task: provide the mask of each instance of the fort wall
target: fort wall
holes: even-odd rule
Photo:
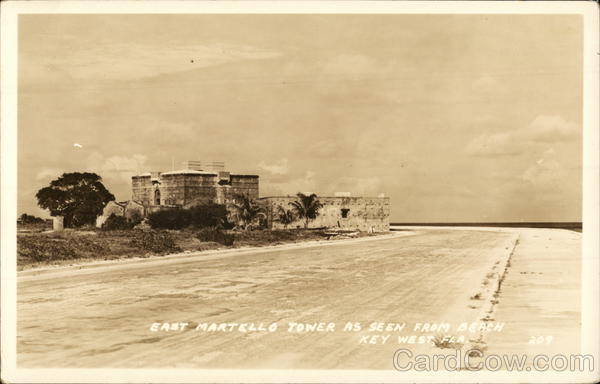
[[[189,208],[196,205],[217,204],[225,205],[230,214],[234,213],[233,205],[237,195],[247,195],[263,207],[267,215],[267,227],[273,229],[304,227],[304,222],[301,218],[286,226],[277,219],[279,209],[292,210],[290,203],[297,200],[297,196],[276,196],[259,198],[259,177],[255,175],[231,174],[221,166],[208,170],[203,170],[194,164],[187,169],[178,171],[146,173],[132,177],[132,201],[120,203],[112,202],[108,204],[98,222],[99,226],[112,213],[128,217],[127,213],[146,216],[150,213],[169,208]],[[334,228],[375,232],[389,231],[390,201],[388,197],[352,197],[349,193],[332,196],[317,196],[323,206],[320,210],[317,218],[309,222],[309,228]]]
[[[376,232],[384,232],[389,231],[390,201],[388,197],[343,197],[319,196],[318,199],[323,206],[319,211],[317,218],[309,222],[309,228],[319,228],[323,227]],[[278,197],[266,197],[258,199],[267,212],[267,222],[270,229],[282,229],[286,226],[278,221],[279,206],[286,210],[292,209],[290,203],[298,199],[294,196],[280,196]],[[304,227],[304,221],[299,219],[287,226],[287,228]]]
[[[153,176],[149,173],[132,177],[132,200],[147,206],[158,206],[187,207],[212,203],[226,205],[231,204],[237,194],[244,194],[253,199],[259,198],[259,177],[255,175],[230,174],[226,172],[208,172],[192,170],[183,170],[171,172],[157,173]]]
[[[145,205],[150,205],[152,201],[153,197],[153,187],[150,174],[145,175],[132,176],[132,200],[137,201]]]

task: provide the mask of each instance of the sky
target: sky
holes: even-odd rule
[[[180,169],[185,160],[224,161],[231,172],[259,174],[261,196],[294,194],[302,190],[330,196],[335,192],[351,192],[353,196],[390,196],[392,222],[580,221],[582,184],[582,19],[575,15],[20,15],[19,22],[18,159],[18,212],[50,217],[36,205],[35,192],[66,171],[96,171],[119,201],[131,199],[131,176],[141,172]]]

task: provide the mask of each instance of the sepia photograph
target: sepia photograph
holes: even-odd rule
[[[2,3],[2,380],[7,383],[42,382],[594,382],[599,379],[598,182],[598,7],[594,2],[509,2],[505,4],[446,2],[119,2],[9,2]]]

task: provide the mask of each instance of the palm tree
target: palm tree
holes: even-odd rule
[[[287,226],[296,220],[296,216],[293,210],[285,210],[282,206],[278,206],[277,215],[277,221],[278,221],[284,225],[284,229],[287,229]]]
[[[298,193],[297,196],[299,200],[294,201],[289,203],[293,208],[295,212],[298,217],[304,219],[304,228],[307,228],[310,220],[315,220],[319,213],[319,209],[323,206],[319,201],[316,194],[313,193],[309,195],[306,195],[302,193]]]
[[[258,206],[254,200],[245,194],[237,194],[234,200],[233,207],[235,211],[235,218],[238,223],[241,223],[241,225],[244,230],[248,229],[252,225],[257,224],[262,217],[264,219],[266,216],[262,207]]]

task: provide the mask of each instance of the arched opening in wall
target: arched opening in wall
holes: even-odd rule
[[[156,205],[160,205],[160,190],[156,189],[154,195],[154,204]]]
[[[342,218],[347,218],[348,216],[348,212],[349,214],[350,209],[346,208],[342,208],[341,210],[341,214]]]

